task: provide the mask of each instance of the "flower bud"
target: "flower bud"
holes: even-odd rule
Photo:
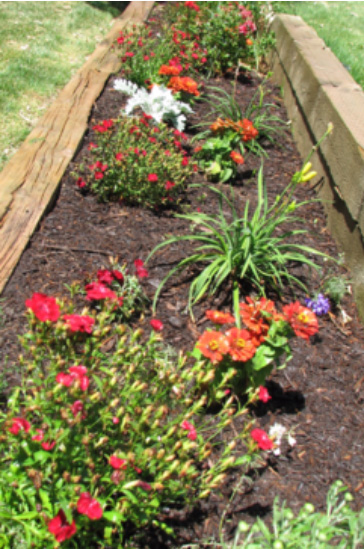
[[[163,449],[159,450],[156,457],[158,461],[159,460],[163,459],[163,458],[165,455],[165,450]]]

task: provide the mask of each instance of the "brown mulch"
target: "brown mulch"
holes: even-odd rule
[[[273,499],[277,496],[295,510],[309,500],[319,509],[323,509],[328,488],[334,480],[341,479],[355,495],[354,507],[359,508],[364,504],[363,400],[364,366],[363,328],[359,321],[352,297],[348,294],[341,305],[352,320],[344,326],[341,322],[338,310],[320,319],[320,333],[309,342],[293,341],[293,359],[284,370],[274,372],[267,384],[272,400],[254,410],[259,425],[265,429],[275,422],[294,428],[297,444],[293,450],[278,458],[272,458],[267,467],[253,474],[253,484],[244,483],[229,505],[229,498],[239,478],[239,471],[231,475],[222,493],[216,493],[191,515],[180,513],[169,517],[176,530],[176,538],[173,542],[155,538],[140,547],[182,546],[191,542],[201,546],[210,535],[218,539],[218,527],[222,512],[227,509],[224,532],[228,538],[240,519],[249,520],[255,516],[270,516]],[[116,204],[100,204],[93,196],[81,193],[77,188],[72,174],[78,162],[87,155],[87,144],[94,140],[91,126],[98,120],[116,117],[123,103],[122,95],[112,89],[112,78],[95,106],[83,145],[63,179],[57,202],[45,218],[29,244],[3,294],[0,302],[4,315],[0,328],[1,362],[5,378],[10,385],[17,384],[21,375],[17,360],[20,349],[16,336],[25,330],[24,302],[37,290],[57,297],[66,294],[65,285],[77,280],[81,284],[99,269],[109,265],[109,257],[117,257],[131,267],[136,258],[144,258],[168,234],[188,232],[190,228],[181,220],[175,219],[172,211],[152,211]],[[215,298],[196,307],[196,323],[192,322],[185,310],[190,273],[185,273],[168,284],[159,301],[157,315],[163,322],[165,340],[176,347],[191,350],[198,335],[204,328],[204,310],[213,306],[229,307],[228,292],[223,292]],[[301,161],[290,133],[287,129],[268,150],[270,159],[264,161],[264,172],[271,201],[287,185],[293,173],[301,168]],[[338,251],[326,228],[323,210],[320,204],[313,203],[299,210],[309,234],[302,237],[302,242],[337,258]],[[152,298],[155,289],[173,264],[190,250],[187,244],[174,246],[155,256],[148,268],[151,276],[143,282],[146,293]],[[235,203],[241,211],[248,199],[254,204],[256,195],[255,172],[260,167],[260,159],[249,157],[234,183]],[[202,210],[210,215],[217,211],[216,197],[210,190],[187,190],[183,208],[188,211]],[[333,263],[318,260],[323,270],[321,275],[296,267],[294,272],[304,278],[312,295],[318,290],[323,277],[330,275],[347,275],[345,269]],[[239,80],[237,93],[242,105],[247,105],[259,82],[258,77],[246,75]],[[265,102],[275,102],[280,117],[287,118],[277,89],[269,83]],[[296,191],[297,201],[315,197],[314,191],[305,186]],[[220,78],[208,82],[231,90],[231,80]],[[206,113],[206,107],[198,101],[192,123]],[[288,289],[281,298],[281,303],[286,303],[294,297]],[[195,174],[189,183],[204,182],[202,174]],[[304,294],[297,290],[297,296],[302,302]],[[194,131],[189,127],[186,132],[191,137]]]

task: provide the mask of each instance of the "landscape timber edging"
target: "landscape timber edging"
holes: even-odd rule
[[[364,92],[332,52],[311,28],[298,16],[280,14],[274,16],[271,25],[276,37],[276,43],[271,62],[274,82],[282,87],[284,102],[290,119],[293,136],[301,155],[304,159],[315,144],[325,132],[330,122],[335,128],[312,158],[313,167],[318,172],[319,182],[316,186],[327,216],[328,227],[344,254],[346,263],[350,270],[354,288],[355,297],[360,317],[364,321],[364,126]]]
[[[56,196],[62,176],[76,153],[87,128],[93,105],[103,90],[109,76],[121,67],[121,56],[114,53],[114,44],[121,31],[130,24],[140,24],[145,21],[152,9],[155,1],[132,1],[116,20],[108,34],[59,94],[16,153],[6,165],[0,175],[0,295],[5,287],[31,237],[45,213],[50,207]]]

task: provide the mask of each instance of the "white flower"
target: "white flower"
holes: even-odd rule
[[[278,423],[276,423],[270,427],[269,432],[269,437],[273,439],[275,444],[275,448],[272,451],[274,455],[279,456],[281,452],[280,448],[283,436],[287,433],[287,428],[282,425]],[[289,431],[287,434],[287,441],[290,447],[294,447],[296,444],[296,440]]]
[[[154,85],[150,92],[143,88],[139,88],[131,82],[121,79],[117,79],[114,84],[114,89],[118,90],[131,96],[128,100],[125,109],[125,114],[129,116],[133,112],[135,108],[140,107],[143,112],[151,117],[158,123],[165,121],[170,121],[179,131],[183,131],[185,127],[186,118],[185,114],[193,112],[189,105],[175,99],[171,90],[163,86]]]

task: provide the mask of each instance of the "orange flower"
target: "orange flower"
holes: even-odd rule
[[[225,122],[223,119],[219,118],[210,126],[210,130],[214,132],[219,132],[217,131],[223,130],[227,127]]]
[[[201,352],[204,356],[208,358],[214,363],[219,362],[223,359],[223,355],[227,354],[229,350],[229,343],[225,335],[220,332],[216,331],[206,331],[200,338],[197,343],[196,346]]]
[[[242,139],[245,142],[249,141],[256,138],[258,135],[258,130],[254,127],[252,122],[251,121],[247,119],[243,119],[241,123],[243,136]]]
[[[247,39],[246,40],[246,45],[251,46],[253,45],[253,41],[249,38]]]
[[[192,79],[193,78],[187,77],[173,76],[168,83],[167,87],[171,89],[175,92],[182,91],[189,93],[198,97],[201,94],[198,90],[198,86],[197,82]]]
[[[297,301],[296,302],[283,307],[283,312],[287,320],[291,326],[296,335],[308,341],[310,336],[315,335],[318,331],[318,321],[316,316],[314,312],[310,309],[303,306]]]
[[[162,65],[159,70],[158,73],[160,75],[174,76],[178,76],[181,72],[182,69],[176,66],[164,65]]]
[[[219,324],[234,323],[235,321],[234,317],[229,313],[225,313],[221,311],[213,310],[207,310],[205,313],[208,319],[215,323],[215,324]]]
[[[240,313],[242,320],[244,323],[252,333],[252,337],[253,341],[257,346],[264,341],[272,321],[277,321],[284,318],[276,310],[273,301],[265,299],[264,297],[259,300],[254,301],[249,297],[246,298],[247,303],[240,303]]]
[[[243,329],[233,328],[225,333],[229,343],[229,350],[228,352],[234,361],[244,362],[250,360],[254,355],[256,351],[256,347],[251,339],[251,336],[248,330]]]
[[[244,159],[241,154],[234,151],[233,150],[230,154],[230,158],[237,164],[242,164],[244,163]]]

